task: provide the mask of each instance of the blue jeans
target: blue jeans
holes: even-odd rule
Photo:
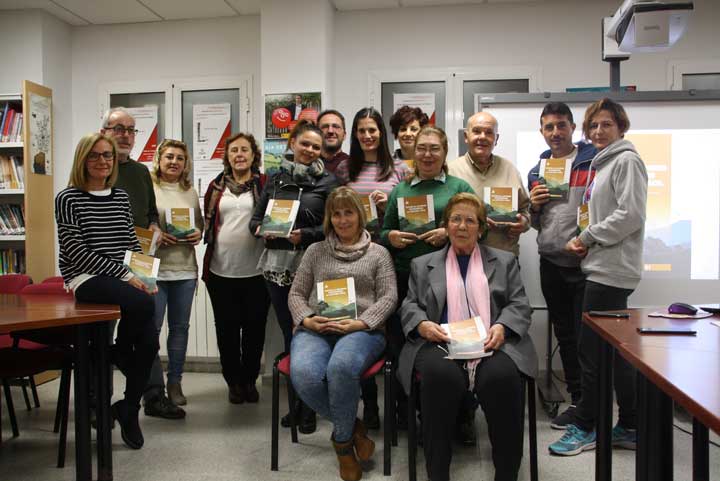
[[[154,322],[158,335],[162,329],[166,308],[168,316],[168,335],[167,342],[168,366],[167,383],[181,383],[182,376],[186,355],[191,311],[197,279],[186,279],[188,280],[165,281],[157,281],[158,291],[155,296],[155,305]],[[154,362],[144,397],[148,400],[159,394],[164,388],[163,374],[159,356],[157,356]]]
[[[385,337],[381,331],[357,331],[342,336],[334,335],[324,335],[300,328],[294,334],[291,344],[291,377],[294,388],[305,403],[321,416],[331,421],[334,425],[333,438],[336,442],[346,442],[351,439],[357,414],[358,404],[360,397],[360,378],[363,372],[379,358],[385,347]]]

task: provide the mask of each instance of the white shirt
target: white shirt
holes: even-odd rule
[[[234,278],[242,278],[260,275],[257,264],[263,250],[263,240],[253,236],[248,227],[254,210],[253,201],[253,192],[249,191],[236,196],[229,189],[225,189],[218,206],[219,212],[219,226],[215,242],[215,247],[210,264],[210,271],[218,276]]]

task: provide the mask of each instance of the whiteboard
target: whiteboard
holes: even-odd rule
[[[720,236],[720,142],[709,142],[710,137],[720,139],[720,101],[646,101],[642,102],[623,102],[631,123],[630,134],[638,131],[653,132],[676,130],[681,133],[683,139],[706,139],[709,147],[686,162],[679,162],[673,157],[672,170],[677,174],[696,183],[683,183],[683,192],[673,192],[673,196],[679,194],[687,196],[703,193],[701,212],[705,215],[703,222],[693,222],[693,239],[710,238],[714,243]],[[527,180],[527,173],[538,161],[540,153],[547,149],[539,130],[540,124],[539,117],[544,105],[537,103],[492,104],[484,110],[495,115],[499,124],[499,138],[495,153],[514,161],[523,178]],[[702,278],[653,278],[655,272],[644,274],[639,286],[630,298],[630,305],[635,307],[662,306],[679,301],[697,304],[720,302],[720,282],[717,275],[706,275]],[[522,277],[532,305],[537,308],[546,306],[540,287],[539,266],[535,231],[532,229],[520,237],[520,261]],[[693,255],[693,262],[696,267],[704,264],[710,267],[710,272],[717,272],[720,267],[718,248],[714,247],[709,254],[707,247],[703,256]],[[587,103],[569,103],[577,125],[575,141],[580,139],[582,122]],[[686,187],[696,185],[697,189]]]

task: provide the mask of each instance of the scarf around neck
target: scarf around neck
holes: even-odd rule
[[[280,169],[290,175],[294,182],[299,183],[310,183],[323,174],[324,170],[324,165],[322,160],[318,159],[308,166],[285,158],[281,162]]]
[[[357,242],[351,245],[343,245],[334,232],[330,232],[326,239],[331,251],[332,256],[339,260],[348,262],[356,260],[364,256],[370,247],[371,237],[368,231],[363,229],[359,239]]]

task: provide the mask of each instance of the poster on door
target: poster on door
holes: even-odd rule
[[[197,104],[193,105],[193,157],[194,162],[223,158],[225,140],[230,136],[231,130],[231,107],[230,103],[220,103],[218,104]]]
[[[153,159],[158,143],[158,105],[148,105],[143,107],[135,107],[126,109],[135,120],[135,129],[138,131],[135,137],[135,143],[129,158],[135,159],[150,169]]]
[[[265,94],[265,139],[271,139],[288,138],[290,132],[300,119],[306,119],[316,122],[318,114],[321,110],[321,92],[309,92],[299,93],[278,94]]]
[[[436,121],[435,105],[435,93],[395,93],[393,96],[393,113],[403,106],[408,106],[412,108],[420,108],[428,117],[430,125],[435,125]]]

